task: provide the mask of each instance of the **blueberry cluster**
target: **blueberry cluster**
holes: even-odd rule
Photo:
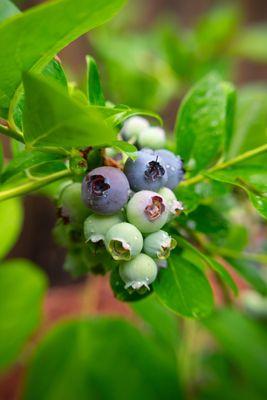
[[[79,183],[70,185],[76,185],[77,194],[70,200],[68,196],[68,187],[64,189],[61,204],[61,216],[67,215],[72,208],[70,203],[76,203],[76,210],[80,218],[84,218],[83,231],[85,242],[91,250],[100,246],[104,247],[105,251],[119,267],[119,274],[129,292],[136,291],[143,293],[156,278],[159,267],[166,267],[166,261],[172,249],[176,246],[176,242],[167,232],[162,229],[172,218],[180,214],[183,209],[172,190],[176,187],[183,178],[183,171],[181,159],[168,150],[157,148],[165,144],[165,133],[161,128],[149,127],[148,121],[139,117],[133,117],[126,121],[121,132],[123,139],[137,143],[140,150],[136,152],[133,156],[128,158],[121,169],[111,166],[101,166],[90,171],[84,178],[81,187]],[[72,220],[78,219],[74,211],[71,216]],[[148,146],[150,143],[150,148],[146,147],[141,150],[141,145]],[[79,197],[82,191],[82,203]]]

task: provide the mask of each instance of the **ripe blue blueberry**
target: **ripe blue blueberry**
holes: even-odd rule
[[[181,213],[184,209],[182,202],[178,201],[174,193],[170,188],[164,187],[159,190],[159,194],[163,197],[167,205],[167,208],[169,212],[168,221],[168,222],[174,218],[180,215]]]
[[[69,222],[76,224],[81,224],[84,220],[90,213],[82,201],[81,196],[82,188],[81,183],[71,183],[64,187],[60,195],[59,200],[60,211],[60,215],[64,221]]]
[[[100,167],[93,170],[85,176],[82,185],[82,197],[86,206],[94,212],[101,215],[111,215],[120,211],[127,202],[129,195],[130,187],[127,179],[123,172],[116,168],[112,167]]]
[[[86,242],[92,241],[90,242],[96,243],[100,241],[104,241],[107,231],[113,226],[123,221],[123,216],[121,212],[118,213],[110,216],[106,216],[94,214],[90,215],[84,222],[84,234]]]
[[[162,159],[158,155],[152,154],[146,151],[139,151],[135,153],[136,159],[132,159],[130,158],[126,161],[124,171],[127,177],[130,184],[131,189],[136,192],[143,190],[147,190],[158,191],[162,187],[166,185],[168,179],[165,165]]]
[[[180,182],[182,181],[184,176],[183,163],[180,157],[169,151],[164,149],[160,149],[162,150],[157,150],[155,153],[159,155],[163,161],[164,161],[167,173],[168,178],[167,182],[165,186],[169,188],[169,189],[173,189],[177,187]]]
[[[105,241],[107,249],[111,255],[115,260],[129,260],[136,256],[141,252],[143,245],[143,239],[142,235],[138,229],[133,225],[124,222],[115,225],[108,230]]]
[[[130,200],[127,205],[127,217],[129,222],[134,225],[143,233],[148,233],[155,232],[162,228],[166,222],[168,218],[169,213],[164,198],[155,192],[149,191],[141,191],[135,194]]]
[[[152,149],[159,149],[163,147],[164,147],[166,140],[166,136],[165,132],[162,128],[158,127],[154,127],[150,126],[152,127],[148,127],[145,129],[141,130],[139,134],[137,139],[139,147],[142,148],[148,147]]]
[[[135,116],[126,120],[121,131],[121,135],[123,139],[122,140],[135,142],[137,139],[141,131],[149,127],[149,123],[146,119],[139,116]]]
[[[120,265],[119,272],[121,278],[125,283],[125,288],[128,289],[139,290],[143,288],[149,289],[149,285],[156,279],[158,270],[157,266],[154,260],[146,255],[141,253],[136,257],[130,261],[125,262]]]
[[[151,257],[154,258],[162,259],[163,260],[169,257],[171,250],[175,248],[177,243],[176,242],[168,233],[162,230],[160,230],[160,231],[152,233],[145,238],[144,243],[144,252]]]

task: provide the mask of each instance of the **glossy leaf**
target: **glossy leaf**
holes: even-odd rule
[[[197,318],[202,318],[210,314],[213,309],[213,297],[211,288],[207,279],[203,273],[199,268],[180,256],[177,251],[173,251],[168,261],[168,268],[161,270],[157,279],[153,285],[155,293],[163,304],[176,313],[186,317]]]
[[[14,158],[9,162],[0,176],[0,185],[11,179],[17,174],[21,175],[24,170],[26,174],[28,169],[29,170],[33,168],[41,166],[52,161],[63,160],[64,156],[56,154],[50,153],[45,153],[38,151],[22,151]]]
[[[144,400],[168,398],[176,398],[181,396],[177,380],[175,357],[170,358],[166,355],[163,348],[156,346],[154,342],[129,323],[119,319],[105,318],[73,321],[59,325],[46,336],[37,349],[27,376],[24,396],[24,400],[31,400],[35,399],[44,400],[64,399],[69,400],[76,398],[80,400],[99,399],[121,400],[126,398],[130,400],[140,399]]]
[[[0,219],[1,223],[0,238],[0,259],[4,258],[9,252],[15,244],[21,231],[23,220],[23,209],[21,203],[18,199],[11,199],[7,201],[0,202]]]
[[[35,71],[41,71],[48,63],[60,50],[83,34],[97,26],[102,24],[113,17],[126,1],[124,0],[79,0],[79,7],[71,0],[59,0],[55,2],[49,2],[36,7],[7,21],[0,26],[0,31],[1,43],[0,47],[1,59],[0,74],[1,78],[0,87],[0,108],[4,109],[8,109],[10,102],[21,82],[21,72],[30,70]]]
[[[42,307],[42,302],[46,285],[46,280],[42,272],[37,269],[30,261],[22,260],[10,260],[0,266],[0,317],[3,322],[0,326],[0,370],[7,367],[16,359],[26,342],[34,332],[40,322]]]
[[[88,107],[72,99],[58,87],[49,81],[31,74],[24,74],[25,102],[24,122],[25,138],[27,145],[34,147],[50,146],[64,148],[95,146],[100,146],[110,143],[116,139],[116,132],[106,124],[100,114],[93,108]]]
[[[252,85],[250,84],[238,90],[234,133],[232,137],[227,156],[228,160],[249,150],[265,144],[267,141],[267,87],[261,84],[256,84]]]
[[[255,160],[255,164],[245,163],[222,170],[206,174],[208,176],[213,179],[223,182],[229,183],[240,187],[244,189],[248,194],[254,206],[263,217],[267,219],[267,173],[265,161],[266,161],[266,157],[261,157]]]
[[[175,131],[177,143],[177,152],[184,161],[186,168],[194,174],[210,166],[216,162],[222,153],[225,147],[227,147],[232,134],[234,98],[234,88],[227,82],[223,82],[216,74],[210,74],[204,78],[194,86],[184,99],[178,113]]]
[[[86,58],[87,64],[87,87],[89,103],[92,105],[96,105],[103,106],[105,105],[105,100],[101,85],[99,73],[97,65],[95,61],[91,56],[87,56]]]

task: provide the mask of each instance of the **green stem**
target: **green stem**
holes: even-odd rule
[[[4,134],[5,136],[10,137],[24,144],[24,139],[23,134],[17,131],[12,130],[12,129],[4,127],[3,125],[0,125],[0,133]]]
[[[246,252],[240,253],[236,251],[231,249],[218,247],[214,246],[210,246],[210,250],[211,248],[213,252],[216,252],[222,256],[227,257],[238,259],[240,259],[257,262],[262,264],[266,264],[267,262],[267,254],[254,253]]]
[[[30,181],[22,185],[8,189],[0,191],[0,201],[6,200],[13,197],[24,195],[30,192],[37,190],[46,185],[61,179],[64,178],[71,176],[71,172],[69,169],[65,169],[65,170],[57,172],[43,178],[40,178],[37,180]]]
[[[267,152],[267,144],[258,147],[252,150],[250,150],[228,161],[223,162],[219,163],[206,171],[207,174],[222,170],[237,164],[254,157],[263,153]],[[180,183],[180,187],[183,186],[189,186],[200,182],[206,178],[205,174],[199,174]]]

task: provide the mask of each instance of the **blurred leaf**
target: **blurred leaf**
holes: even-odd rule
[[[20,174],[24,171],[26,172],[29,168],[38,167],[44,164],[49,162],[63,159],[63,156],[57,154],[47,153],[41,153],[43,152],[32,150],[34,151],[25,151],[21,152],[14,158],[9,162],[0,176],[0,183],[2,184],[15,176],[15,175]]]
[[[131,303],[131,307],[144,322],[146,328],[158,338],[166,345],[171,345],[172,349],[177,345],[178,333],[178,319],[161,304],[153,293],[152,295],[138,302]]]
[[[181,395],[177,380],[175,359],[164,353],[164,348],[155,345],[155,343],[126,321],[108,318],[74,321],[59,325],[46,336],[37,349],[27,377],[24,396],[24,400],[43,399],[63,399],[67,400],[76,399],[83,400],[94,399],[105,400],[103,399],[116,400],[125,399],[134,400],[139,399],[144,400],[170,398],[180,399]]]
[[[20,200],[16,199],[12,199],[4,202],[0,202],[0,219],[1,223],[0,238],[0,259],[4,258],[9,252],[12,248],[17,240],[21,230],[23,221],[23,211],[22,206]]]
[[[227,260],[232,267],[249,283],[252,287],[260,293],[266,296],[267,296],[267,284],[266,280],[263,275],[259,266],[247,261],[239,259],[235,259],[228,257],[227,256]]]
[[[238,90],[234,133],[230,145],[227,157],[229,159],[236,157],[237,155],[266,143],[267,141],[267,95],[266,93],[267,87],[263,84],[259,85],[248,85]]]
[[[198,45],[198,51],[206,56],[215,54],[221,56],[222,49],[226,50],[230,42],[236,34],[240,20],[240,11],[236,6],[230,5],[216,6],[201,16],[197,24],[195,31],[196,40]]]
[[[40,322],[42,307],[42,302],[46,285],[46,280],[42,272],[35,267],[30,261],[22,260],[10,260],[0,266],[0,317],[2,322],[0,326],[0,369],[6,368],[15,360],[21,351],[25,343],[30,337],[37,327]]]
[[[32,147],[51,146],[63,148],[95,146],[100,146],[110,143],[116,139],[116,132],[109,127],[95,110],[75,101],[49,81],[47,81],[40,77],[28,73],[24,74],[25,102],[24,120],[25,138],[26,143]]]
[[[96,63],[94,59],[90,56],[86,56],[87,66],[87,86],[89,103],[92,105],[96,105],[105,106],[105,100],[101,85],[98,68]]]
[[[243,374],[246,382],[248,381],[261,391],[266,397],[267,393],[266,379],[267,361],[267,336],[265,330],[263,329],[253,321],[247,318],[234,309],[226,309],[215,313],[208,319],[203,322],[207,329],[211,332],[222,347],[233,364],[234,362]]]
[[[21,75],[22,71],[41,71],[48,62],[64,47],[86,32],[103,23],[112,18],[115,13],[120,9],[125,2],[124,0],[79,0],[79,7],[71,0],[59,0],[55,2],[49,2],[43,5],[38,6],[7,21],[0,26],[0,31],[1,43],[0,47],[1,59],[0,74],[1,78],[0,87],[0,107],[7,110],[11,100],[21,82]]]
[[[267,62],[267,50],[266,46],[267,38],[267,29],[266,24],[259,24],[251,27],[248,27],[244,30],[242,32],[237,39],[232,48],[231,51],[235,54],[242,57],[247,58],[254,61],[261,62]]]
[[[207,279],[201,270],[196,266],[181,257],[177,251],[173,251],[168,261],[168,268],[161,270],[156,281],[154,282],[153,287],[156,294],[163,304],[173,311],[185,317],[202,318],[210,314],[213,309],[213,297],[211,288]]]
[[[193,174],[195,174],[203,169],[208,167],[215,163],[222,153],[224,147],[228,145],[232,132],[233,112],[232,114],[234,89],[229,82],[223,82],[216,74],[209,74],[194,86],[184,99],[178,113],[175,131],[177,143],[177,152],[184,161],[187,168]]]
[[[3,145],[0,141],[0,172],[1,174],[4,164],[4,154],[3,149]]]
[[[7,19],[19,13],[19,9],[9,0],[1,0],[0,7],[0,22],[2,22]]]
[[[221,245],[221,246],[225,248],[234,250],[238,252],[239,250],[240,252],[247,246],[249,239],[248,231],[245,226],[237,224],[231,224],[229,228],[227,236],[222,240]]]
[[[183,203],[184,209],[185,214],[188,214],[195,210],[198,206],[201,200],[200,196],[196,193],[195,186],[191,186],[187,187],[178,186],[176,190],[175,188],[175,193],[178,199]]]

